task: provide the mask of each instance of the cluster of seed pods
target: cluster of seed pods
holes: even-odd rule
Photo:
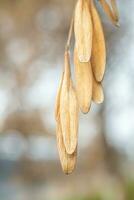
[[[104,76],[106,63],[106,52],[105,41],[102,24],[97,10],[95,4],[93,0],[77,0],[74,13],[73,18],[71,22],[68,40],[64,56],[64,68],[57,96],[55,112],[55,116],[57,125],[56,131],[57,137],[57,142],[60,159],[63,171],[67,174],[69,174],[74,170],[76,163],[77,152],[78,136],[79,114],[80,111],[85,114],[89,112],[91,105],[92,101],[98,104],[102,103],[104,100],[104,95],[103,91],[102,82]],[[118,20],[119,22],[118,12],[115,0],[110,0],[109,4],[106,0],[99,0],[102,7],[107,15],[114,25],[119,26]],[[74,62],[75,82],[74,84],[71,76],[70,57],[69,49],[71,38],[73,32],[75,37],[74,52]]]

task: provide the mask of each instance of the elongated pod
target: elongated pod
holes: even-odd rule
[[[78,55],[80,62],[87,62],[89,61],[91,56],[92,42],[92,26],[91,17],[89,9],[89,4],[88,0],[78,0],[76,5],[74,19],[74,27],[75,37],[76,47]]]
[[[74,153],[75,150],[77,145],[78,129],[78,119],[79,109],[76,95],[71,78],[70,71],[69,53],[67,51],[65,54],[65,69],[62,86],[61,90],[60,103],[60,118],[61,126],[63,137],[63,139],[67,153],[70,154]]]
[[[75,72],[76,88],[77,96],[80,108],[83,113],[88,113],[90,109],[92,96],[92,71],[90,62],[83,63],[79,61],[78,54],[77,56],[77,51],[75,48],[74,53],[74,58]]]
[[[117,11],[117,6],[116,8],[114,2],[110,1],[112,2],[113,11],[110,6],[107,2],[106,0],[99,0],[101,4],[103,9],[108,17],[115,26],[119,26],[119,22],[118,19],[119,21]]]
[[[114,12],[114,16],[117,22],[119,21],[119,14],[116,2],[116,0],[111,0],[111,4],[113,12]]]
[[[56,132],[57,136],[57,142],[59,154],[61,165],[63,170],[65,174],[69,174],[73,172],[72,171],[74,170],[76,164],[76,160],[77,150],[74,150],[76,151],[72,154],[67,154],[63,139],[63,137],[61,127],[60,121],[57,121],[57,128]]]
[[[104,95],[103,90],[101,83],[97,82],[95,78],[93,76],[93,88],[92,99],[96,104],[100,104],[103,103],[104,99]]]
[[[98,82],[101,82],[103,78],[105,70],[106,60],[106,53],[105,40],[102,26],[100,18],[98,13],[92,0],[90,5],[92,18],[93,30],[93,42],[92,49],[91,62],[92,68],[95,78]]]

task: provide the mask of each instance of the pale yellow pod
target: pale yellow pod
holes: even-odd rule
[[[89,61],[91,56],[92,42],[92,24],[91,17],[89,9],[89,1],[87,0],[78,0],[76,5],[74,19],[74,26],[75,38],[76,46],[78,54],[78,59],[79,57],[80,62],[87,62]]]
[[[61,90],[63,82],[64,73],[63,71],[62,75],[59,86],[56,99],[55,112],[55,116],[56,122],[58,119],[60,106],[60,100]]]
[[[72,81],[70,75],[70,71],[69,54],[67,53],[65,53],[65,69],[61,91],[60,102],[60,118],[62,131],[63,137],[64,142],[67,153],[70,154],[74,153],[75,150],[77,145],[78,124],[78,104],[74,89],[72,85]],[[72,107],[73,105],[73,109]]]
[[[57,136],[57,142],[59,154],[60,159],[62,168],[64,173],[67,174],[68,174],[72,173],[76,165],[76,161],[77,151],[76,149],[75,152],[72,154],[67,154],[64,143],[62,134],[61,129],[61,125],[59,120],[57,123],[57,128],[56,132]]]
[[[93,41],[92,48],[91,63],[93,72],[95,77],[98,82],[101,82],[103,78],[105,70],[106,60],[106,51],[105,40],[102,26],[100,18],[98,13],[92,0],[90,5],[92,18],[93,30]]]
[[[75,70],[76,88],[77,96],[79,104],[79,106],[82,112],[86,114],[87,113],[89,112],[91,104],[92,96],[92,87],[93,83],[92,76],[92,71],[90,62],[83,63],[79,61],[78,54],[77,56],[77,51],[75,48],[74,53],[74,60]]]
[[[71,153],[75,151],[77,146],[78,140],[78,131],[79,115],[79,109],[76,93],[71,80],[70,79],[70,84],[69,99],[69,106],[70,122],[70,138],[66,138],[70,140],[70,150],[66,151],[69,153]]]
[[[68,141],[67,138],[70,138],[70,121],[69,106],[69,97],[70,81],[70,70],[69,53],[67,52],[65,52],[65,58],[64,62],[65,68],[63,80],[61,91],[60,100],[60,116],[61,126],[63,137],[64,142],[66,149],[70,148],[69,141],[70,143],[70,139]]]
[[[96,104],[100,104],[103,103],[104,99],[104,95],[103,90],[101,83],[97,82],[93,76],[93,88],[92,99]]]
[[[108,17],[115,26],[119,26],[117,12],[117,10],[115,10],[115,6],[114,8],[114,10],[111,9],[109,4],[108,4],[106,0],[99,0],[101,4],[103,9]],[[113,5],[113,3],[112,6],[114,6],[116,5]]]

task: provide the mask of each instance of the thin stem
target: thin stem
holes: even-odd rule
[[[68,51],[70,47],[71,39],[73,30],[74,22],[74,14],[73,17],[72,17],[69,30],[68,37],[66,45],[65,50]]]

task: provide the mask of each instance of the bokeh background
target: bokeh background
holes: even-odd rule
[[[102,105],[97,105],[93,104],[89,115],[80,115],[79,142],[79,148],[77,168],[73,174],[69,176],[64,175],[61,169],[56,145],[54,113],[55,97],[63,66],[63,60],[64,48],[67,38],[69,25],[76,0],[0,0],[0,200],[108,200],[134,200],[134,52],[134,0],[117,0],[120,14],[120,28],[116,28],[111,24],[102,10],[98,1],[96,3],[103,23],[106,40],[107,50],[107,67],[104,81],[105,101]]]

